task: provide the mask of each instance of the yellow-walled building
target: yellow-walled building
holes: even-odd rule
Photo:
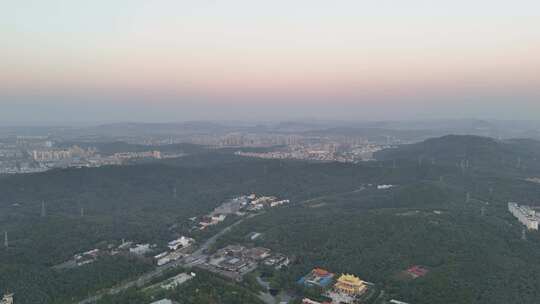
[[[366,288],[367,288],[365,283],[357,277],[353,275],[346,274],[342,274],[334,286],[335,290],[339,292],[351,295],[359,295],[365,292]]]

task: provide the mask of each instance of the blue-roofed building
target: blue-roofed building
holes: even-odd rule
[[[307,287],[321,287],[323,288],[329,286],[332,282],[335,275],[331,273],[326,270],[319,268],[315,268],[308,274],[300,279],[298,283]]]

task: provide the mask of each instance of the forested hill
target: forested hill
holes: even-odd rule
[[[521,224],[506,211],[508,200],[538,206],[539,184],[523,177],[539,177],[538,160],[540,142],[525,140],[498,141],[490,138],[470,136],[447,136],[378,153],[379,161],[358,163],[316,162],[246,158],[234,155],[232,150],[205,150],[182,157],[121,166],[55,170],[35,174],[0,176],[0,232],[9,232],[9,247],[0,249],[0,293],[15,292],[17,304],[67,304],[145,272],[153,267],[149,260],[112,256],[75,269],[58,269],[52,267],[72,258],[75,254],[95,248],[106,250],[109,244],[117,244],[123,239],[165,247],[168,241],[180,235],[190,235],[200,242],[217,231],[193,232],[191,218],[207,214],[224,201],[240,194],[254,193],[290,199],[290,204],[247,219],[218,240],[216,247],[251,241],[245,237],[253,231],[262,235],[253,245],[266,247],[295,259],[291,266],[272,276],[271,281],[278,289],[298,291],[298,278],[314,267],[322,267],[338,273],[352,273],[379,286],[389,296],[415,304],[480,303],[536,303],[540,296],[540,235],[536,232],[523,233]],[[242,292],[226,282],[212,287],[201,279],[177,295],[179,299],[189,299],[191,291],[204,287],[204,292],[219,294],[223,290]],[[416,280],[402,280],[398,275],[412,265],[428,266],[430,274]],[[181,303],[226,303],[222,296],[202,301],[185,301]],[[114,299],[103,303],[146,303],[150,301],[119,302]],[[393,184],[391,189],[377,189],[380,184]],[[470,165],[464,169],[459,168],[465,161]],[[251,299],[235,303],[253,303]]]
[[[470,168],[496,170],[506,170],[532,173],[540,170],[540,142],[528,139],[516,139],[501,141],[486,137],[466,135],[449,135],[441,137],[428,139],[422,142],[408,145],[404,145],[397,148],[380,151],[375,154],[375,158],[382,161],[397,160],[404,160],[435,163],[445,165],[455,165]]]

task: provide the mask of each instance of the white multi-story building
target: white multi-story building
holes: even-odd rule
[[[183,248],[188,247],[196,241],[194,239],[183,236],[182,237],[176,240],[172,241],[168,243],[168,248],[171,250],[178,250],[179,248]]]
[[[149,304],[173,304],[176,303],[171,300],[167,299],[163,299],[158,301],[156,301]]]
[[[540,216],[536,214],[536,211],[528,206],[524,205],[519,205],[513,202],[508,202],[508,208],[509,212],[513,214],[518,220],[530,230],[538,230],[540,220]]]
[[[150,252],[151,251],[150,244],[138,244],[133,248],[131,248],[129,249],[130,253],[137,255],[144,255]]]
[[[6,294],[6,296],[5,294],[0,302],[0,304],[13,304],[14,302],[13,294]]]

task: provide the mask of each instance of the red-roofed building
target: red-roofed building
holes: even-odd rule
[[[426,274],[430,271],[422,266],[416,265],[413,266],[406,270],[406,272],[415,278],[422,277],[426,275]]]
[[[329,272],[326,270],[319,268],[315,268],[313,271],[314,274],[318,276],[324,277],[329,275]]]

